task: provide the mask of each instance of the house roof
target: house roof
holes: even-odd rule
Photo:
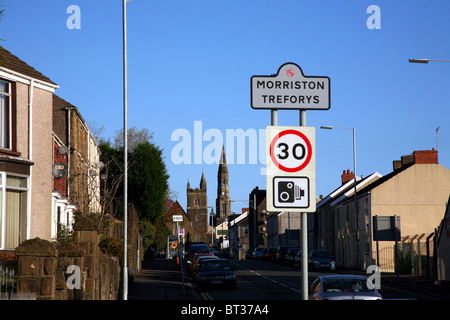
[[[352,179],[337,188],[324,198],[318,203],[317,204],[317,209],[318,209],[325,206],[333,201],[346,192],[351,188],[353,188],[354,180]],[[357,176],[357,178],[356,176],[357,182],[361,180],[361,178]]]
[[[383,176],[377,172],[375,172],[368,176],[358,182],[356,186],[357,192],[356,191],[357,197],[360,193],[360,191],[369,188],[375,183],[381,179],[383,178]],[[344,202],[352,197],[354,197],[354,186],[352,183],[352,187],[347,190],[346,192],[341,195],[329,205],[334,206],[342,202]]]
[[[10,52],[1,46],[0,47],[0,66],[9,70],[14,71],[21,74],[53,85],[58,85],[44,75]]]
[[[244,220],[248,217],[248,211],[245,211],[245,212],[241,214],[237,217],[234,220],[230,221],[230,225],[234,225],[235,221],[236,221],[237,225],[238,224]]]

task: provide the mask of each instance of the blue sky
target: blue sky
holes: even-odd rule
[[[128,3],[128,125],[147,129],[154,134],[154,142],[163,149],[166,163],[170,176],[170,187],[178,196],[178,201],[186,207],[186,182],[197,187],[203,170],[207,179],[209,205],[215,207],[218,164],[173,164],[171,152],[178,142],[170,139],[176,129],[185,129],[194,135],[194,121],[201,121],[203,130],[216,129],[225,136],[226,129],[260,130],[270,124],[270,110],[253,110],[250,105],[250,76],[274,74],[283,63],[293,62],[300,66],[306,75],[327,76],[331,79],[331,109],[324,111],[307,111],[307,125],[316,127],[316,194],[325,196],[340,185],[340,176],[345,169],[353,170],[352,135],[350,130],[320,130],[323,125],[356,128],[357,174],[366,176],[376,171],[384,175],[392,171],[392,161],[418,150],[436,149],[436,128],[440,127],[438,134],[439,162],[450,169],[450,129],[448,124],[450,99],[450,63],[409,64],[408,58],[450,59],[449,19],[450,5],[449,1],[389,0],[320,0],[135,0]],[[1,0],[0,4],[5,10],[0,27],[1,45],[60,85],[55,93],[78,108],[86,121],[104,127],[103,137],[113,137],[123,124],[122,75],[122,0]],[[265,177],[260,174],[263,163],[251,164],[230,164],[230,195],[233,200],[248,200],[248,195],[255,186],[265,189]],[[66,23],[71,15],[65,11],[73,4],[80,8],[81,29],[68,29]],[[370,4],[380,7],[380,29],[369,29],[365,23],[372,15],[366,12]],[[299,125],[298,111],[279,111],[278,125]],[[239,212],[248,204],[234,201],[232,211]],[[204,140],[203,149],[210,143]]]

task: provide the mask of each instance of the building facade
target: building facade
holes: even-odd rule
[[[441,221],[450,192],[450,170],[439,164],[437,151],[433,150],[414,151],[416,152],[393,162],[393,171],[385,176],[375,173],[363,179],[358,179],[356,201],[354,194],[353,182],[349,181],[333,192],[336,196],[329,195],[319,202],[317,211],[314,218],[309,220],[315,222],[309,226],[313,237],[316,249],[329,249],[336,258],[336,262],[338,266],[365,270],[369,265],[378,264],[385,271],[393,271],[393,264],[388,261],[377,261],[377,253],[395,245],[393,241],[380,241],[377,246],[373,236],[373,216],[397,216],[400,220],[400,231],[402,239],[413,238],[417,235],[433,233]]]
[[[44,239],[51,239],[52,207],[52,141],[52,100],[53,92],[59,87],[48,78],[2,47],[0,48],[0,144],[0,250],[13,250],[22,242],[27,239],[37,237]]]

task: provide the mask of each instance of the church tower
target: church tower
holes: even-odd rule
[[[207,190],[207,185],[204,173],[202,175],[199,187],[194,189],[190,187],[190,182],[187,183],[187,215],[194,226],[191,230],[192,234],[189,235],[189,240],[193,242],[204,242],[208,243],[211,239],[207,239],[208,225]]]
[[[225,151],[223,146],[218,172],[217,196],[216,201],[216,225],[218,225],[225,221],[231,214],[231,203],[229,193],[229,175],[226,160]]]

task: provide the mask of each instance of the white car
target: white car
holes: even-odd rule
[[[315,279],[311,286],[309,293],[309,299],[312,300],[381,300],[383,296],[381,296],[368,278],[362,275],[324,275]]]

